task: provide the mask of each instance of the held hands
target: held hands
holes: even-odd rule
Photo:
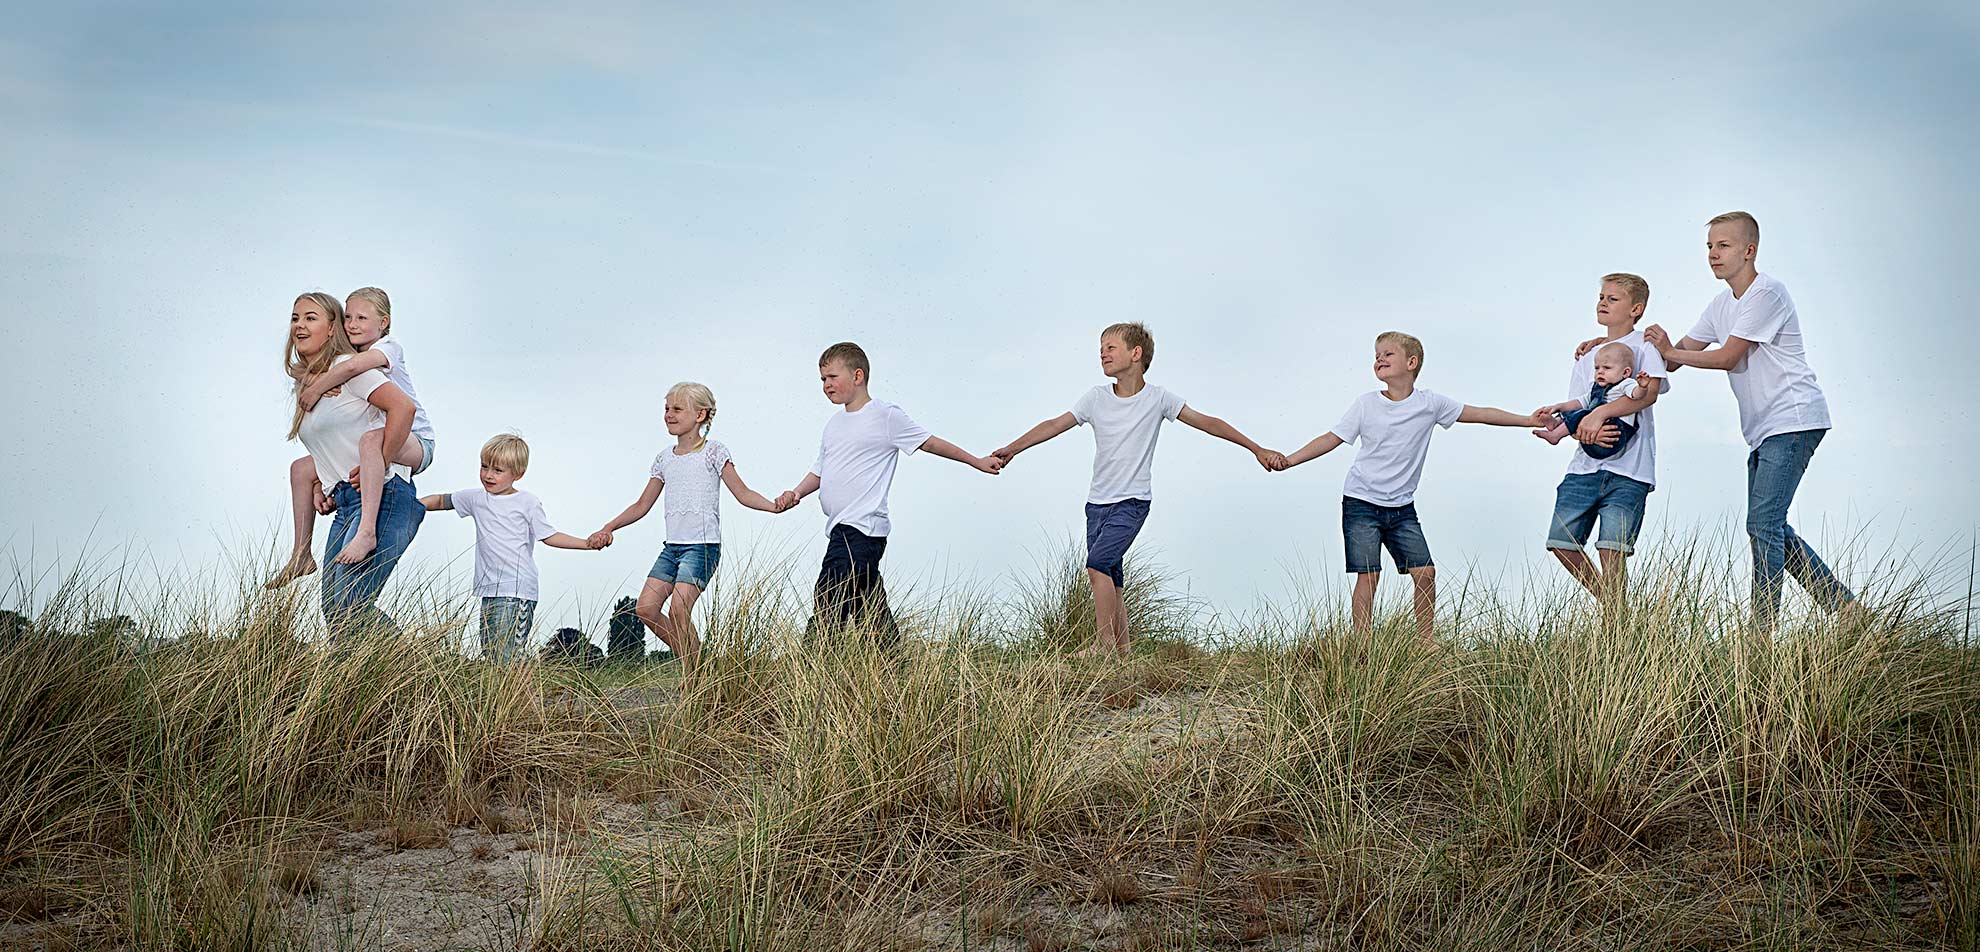
[[[587,536],[585,541],[588,547],[595,550],[602,550],[613,543],[613,533],[607,530],[602,529]]]
[[[797,506],[800,500],[795,491],[787,490],[775,498],[772,503],[774,513],[781,513]]]
[[[990,456],[1000,461],[1000,465],[1007,465],[1017,455],[1018,451],[1008,444],[993,451]]]
[[[1284,454],[1276,451],[1261,448],[1254,455],[1262,467],[1268,472],[1282,472],[1291,465]]]
[[[993,454],[987,457],[971,457],[970,465],[980,471],[990,475],[998,475],[1006,463],[1006,460]]]

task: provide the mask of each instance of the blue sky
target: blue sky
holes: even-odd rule
[[[1742,207],[1763,222],[1761,266],[1791,288],[1838,425],[1815,459],[1794,518],[1808,535],[1933,557],[1965,549],[1978,522],[1963,281],[1980,245],[1979,16],[1962,6],[1624,7],[1356,8],[1033,5],[990,8],[604,5],[557,12],[505,5],[119,5],[14,10],[1,44],[0,290],[12,307],[0,335],[11,368],[0,382],[0,548],[40,565],[92,546],[134,552],[165,570],[198,568],[284,531],[287,397],[278,362],[289,303],[299,290],[382,285],[441,442],[427,492],[467,485],[484,438],[514,428],[535,447],[530,487],[562,528],[588,533],[633,498],[662,443],[660,396],[677,379],[710,383],[722,406],[717,431],[754,487],[779,491],[803,476],[830,408],[816,391],[815,355],[832,340],[860,340],[875,359],[875,390],[951,441],[985,453],[1098,384],[1095,335],[1113,320],[1145,320],[1160,342],[1152,379],[1286,451],[1328,427],[1371,379],[1370,339],[1391,326],[1418,333],[1429,349],[1423,387],[1519,411],[1564,398],[1568,349],[1589,334],[1598,275],[1628,269],[1651,280],[1650,319],[1682,333],[1717,289],[1702,261],[1703,220]],[[1280,476],[1262,475],[1245,453],[1181,427],[1164,434],[1144,543],[1213,605],[1238,611],[1283,595],[1296,577],[1341,594],[1338,494],[1347,451]],[[904,460],[896,486],[892,578],[995,587],[1079,528],[1091,436],[1075,430],[991,480],[930,456]],[[1540,544],[1566,454],[1519,432],[1466,427],[1438,434],[1418,501],[1439,564],[1499,584],[1547,571]],[[1660,478],[1648,533],[1735,530],[1743,507],[1744,451],[1725,381],[1686,370],[1660,409]],[[639,581],[661,542],[657,516],[602,554],[543,551],[544,627],[581,620]],[[727,508],[729,556],[787,554],[808,583],[824,521],[813,504],[780,517]],[[413,552],[420,569],[465,575],[471,526],[447,516],[429,522]]]

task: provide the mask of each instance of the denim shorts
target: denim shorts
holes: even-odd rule
[[[484,659],[499,664],[506,664],[522,660],[524,649],[533,625],[535,601],[516,597],[483,597],[480,602],[479,638]]]
[[[1088,555],[1085,566],[1109,576],[1117,588],[1124,585],[1124,560],[1128,549],[1144,525],[1150,510],[1150,500],[1131,498],[1107,504],[1087,503],[1085,509]]]
[[[720,543],[693,543],[683,544],[667,543],[649,571],[648,577],[667,584],[683,584],[706,590],[719,563]]]
[[[1386,546],[1398,571],[1405,573],[1411,569],[1434,566],[1413,502],[1396,507],[1382,506],[1352,497],[1343,496],[1342,525],[1346,554],[1346,569],[1349,574],[1376,574],[1381,572],[1380,550]]]
[[[1557,488],[1556,504],[1547,539],[1547,548],[1581,550],[1599,520],[1600,529],[1595,548],[1614,550],[1626,555],[1632,554],[1643,521],[1651,485],[1607,471],[1568,474]]]
[[[422,458],[420,462],[412,471],[415,476],[424,473],[433,463],[435,456],[435,442],[432,438],[414,436],[422,448]]]

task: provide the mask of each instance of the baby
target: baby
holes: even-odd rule
[[[1558,422],[1550,429],[1533,431],[1535,435],[1552,444],[1572,435],[1583,419],[1591,410],[1606,403],[1636,396],[1639,391],[1632,349],[1622,342],[1610,342],[1597,351],[1592,387],[1586,399],[1565,401],[1545,409],[1555,414]],[[1621,453],[1637,430],[1636,414],[1632,413],[1612,419],[1619,432],[1614,445],[1604,446],[1592,443],[1579,444],[1591,458],[1605,459]]]

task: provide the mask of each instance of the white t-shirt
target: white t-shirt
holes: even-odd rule
[[[1152,465],[1162,421],[1176,419],[1186,404],[1183,398],[1159,386],[1145,384],[1133,397],[1122,398],[1116,395],[1110,383],[1089,389],[1070,410],[1079,424],[1093,424],[1095,451],[1088,502],[1103,505],[1130,499],[1152,500]]]
[[[535,544],[557,532],[550,524],[538,497],[526,491],[518,490],[502,495],[495,495],[478,487],[454,492],[450,499],[459,517],[475,519],[475,595],[479,597],[514,597],[533,601],[538,599],[538,575],[533,556]]]
[[[931,435],[897,406],[874,398],[857,412],[836,412],[826,424],[819,454],[811,472],[820,478],[819,498],[828,520],[827,529],[845,524],[871,537],[889,535],[887,497],[900,453],[913,454]]]
[[[434,439],[434,431],[424,407],[414,389],[406,366],[402,345],[389,335],[374,342],[369,349],[377,351],[386,357],[387,365],[384,369],[384,375],[413,401],[415,408],[411,434],[430,440]]]
[[[663,449],[654,459],[648,475],[662,480],[665,520],[665,542],[675,544],[720,543],[719,509],[722,471],[731,459],[729,451],[719,442],[705,441],[700,450],[681,456],[671,447]]]
[[[1357,453],[1345,477],[1344,494],[1379,506],[1398,507],[1413,502],[1434,427],[1450,428],[1465,408],[1460,401],[1418,387],[1404,400],[1392,401],[1380,391],[1363,394],[1354,401],[1331,432],[1346,443],[1357,445]]]
[[[1635,423],[1639,429],[1623,451],[1605,459],[1592,459],[1578,441],[1567,471],[1571,475],[1606,471],[1655,486],[1655,434],[1653,405],[1626,419]],[[1635,372],[1648,375],[1660,381],[1659,401],[1671,391],[1671,379],[1665,361],[1655,348],[1646,341],[1639,329],[1616,340],[1632,349]],[[1569,391],[1585,405],[1593,383],[1596,354],[1605,344],[1592,348],[1575,362],[1570,374]],[[1613,402],[1635,394],[1634,377],[1626,395],[1623,387],[1611,387],[1608,399]]]
[[[1759,274],[1743,295],[1735,297],[1728,288],[1709,303],[1688,337],[1708,344],[1721,343],[1735,336],[1754,343],[1745,359],[1726,375],[1740,411],[1742,435],[1753,448],[1768,437],[1783,433],[1829,428],[1831,423],[1826,400],[1807,361],[1796,309],[1784,286],[1766,274]]]
[[[324,396],[304,415],[298,435],[313,460],[325,492],[348,480],[349,473],[360,464],[359,444],[364,433],[385,426],[385,413],[367,402],[375,388],[388,382],[386,376],[377,370],[366,370],[344,383],[337,394]],[[397,475],[411,482],[412,474],[409,467],[390,463],[387,476]],[[332,366],[352,358],[341,355],[333,361]]]

